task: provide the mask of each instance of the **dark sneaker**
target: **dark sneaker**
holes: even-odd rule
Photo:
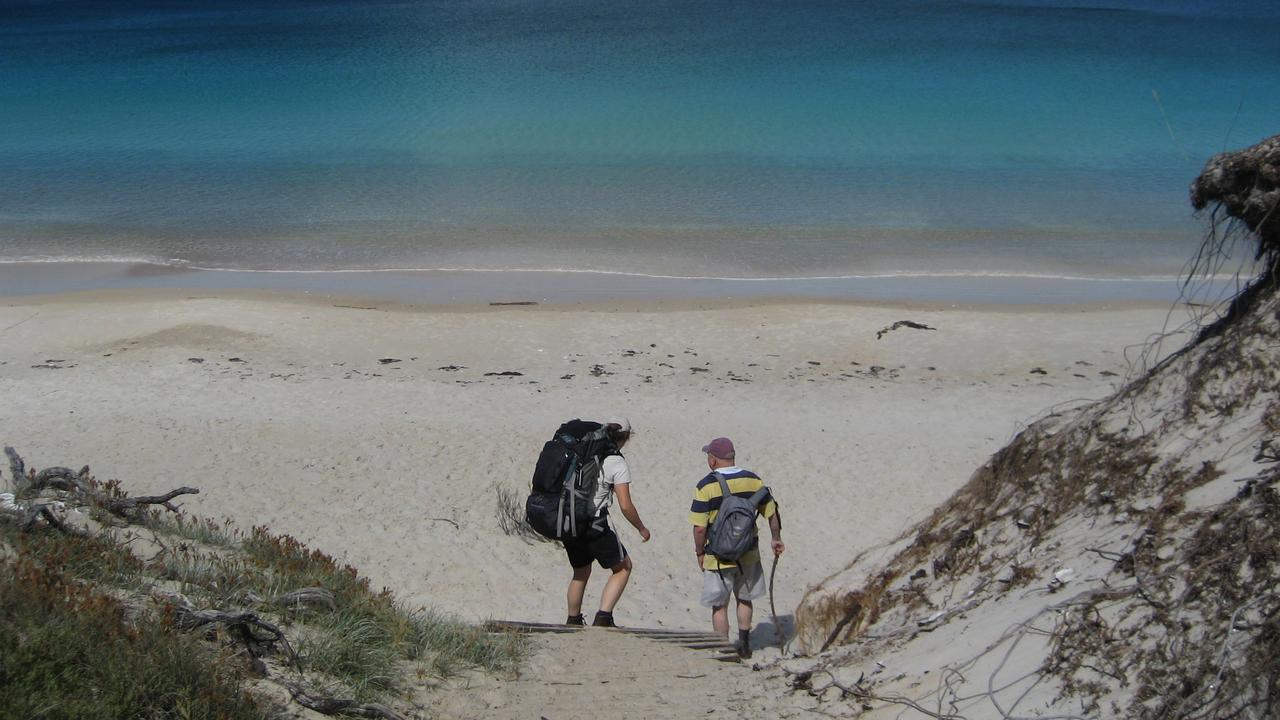
[[[571,626],[585,626],[585,620],[582,614],[571,616],[569,616],[564,624]]]
[[[739,631],[739,641],[737,645],[738,656],[742,659],[751,659],[752,653],[750,640],[749,631]]]
[[[617,627],[611,613],[601,612],[597,612],[593,620],[592,625],[594,627],[600,627],[613,628]]]

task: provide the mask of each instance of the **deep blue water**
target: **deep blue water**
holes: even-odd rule
[[[1280,132],[1280,4],[1229,2],[852,2],[483,0],[475,2],[0,2],[0,259],[178,259],[198,266],[249,269],[465,268],[604,269],[655,275],[757,277],[982,272],[1087,276],[1176,275],[1203,232],[1186,201],[1186,188],[1209,156]]]

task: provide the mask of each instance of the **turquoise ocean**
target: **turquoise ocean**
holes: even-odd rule
[[[464,287],[469,274],[489,279],[504,273],[529,297],[564,282],[664,293],[662,282],[703,282],[703,295],[730,294],[744,283],[774,283],[774,289],[877,287],[1004,286],[1011,298],[1032,299],[1053,281],[1080,283],[1084,294],[1169,296],[1205,230],[1187,203],[1187,187],[1209,157],[1280,132],[1280,3],[1188,0],[931,2],[487,0],[405,2],[290,0],[0,2],[0,269],[0,295],[37,290],[24,277],[32,264],[147,263],[193,273],[134,273],[130,282],[342,289],[356,275],[410,297],[424,282]],[[66,289],[43,273],[39,289]],[[66,275],[84,287],[86,272]]]

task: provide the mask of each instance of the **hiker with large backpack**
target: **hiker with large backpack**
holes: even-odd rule
[[[632,429],[628,419],[619,417],[604,424],[575,420],[564,423],[542,451],[534,474],[533,489],[526,507],[526,516],[532,527],[545,536],[562,541],[572,570],[572,576],[567,589],[567,625],[585,625],[581,608],[594,561],[612,572],[601,594],[600,605],[591,625],[601,627],[615,627],[613,611],[628,582],[633,566],[628,552],[608,522],[609,510],[615,497],[620,511],[646,542],[650,539],[650,532],[642,521],[631,497],[631,472],[621,450],[631,438]]]
[[[712,629],[727,640],[730,628],[727,609],[731,594],[737,599],[736,613],[739,631],[738,652],[744,659],[751,656],[750,633],[753,615],[753,600],[766,595],[767,588],[758,545],[756,518],[762,512],[767,519],[772,538],[771,549],[775,556],[780,556],[785,548],[781,538],[781,519],[771,492],[758,475],[736,465],[734,444],[727,438],[719,436],[703,447],[710,473],[697,482],[690,511],[695,553],[703,581],[700,601],[703,606],[712,608]]]

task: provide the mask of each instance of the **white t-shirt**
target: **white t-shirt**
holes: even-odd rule
[[[611,455],[604,458],[593,501],[594,515],[598,516],[611,505],[614,485],[629,484],[631,480],[629,467],[622,455]]]

